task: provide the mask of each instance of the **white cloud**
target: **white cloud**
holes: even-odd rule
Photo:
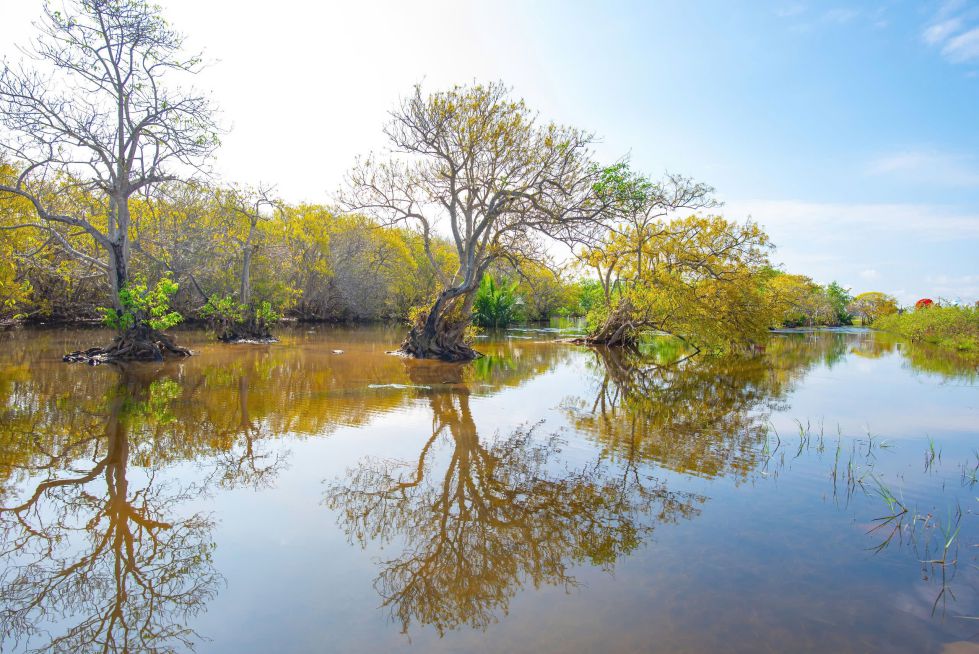
[[[932,288],[932,296],[948,300],[967,303],[971,303],[979,297],[979,275],[961,275],[957,276],[951,275],[940,274],[928,276],[924,279]]]
[[[755,199],[728,202],[722,212],[730,219],[743,219],[750,216],[764,228],[776,246],[773,259],[788,271],[807,275],[824,284],[835,280],[857,292],[876,290],[890,292],[905,304],[927,295],[971,302],[979,298],[979,276],[971,274],[974,266],[965,252],[979,249],[979,214],[942,205],[884,203],[832,203],[785,200]],[[936,271],[944,271],[945,277],[938,276]]]
[[[930,25],[923,32],[922,37],[925,42],[930,45],[936,45],[943,42],[953,34],[958,31],[962,23],[961,19],[957,18],[953,18]]]
[[[835,8],[829,10],[823,14],[823,19],[830,22],[843,23],[847,23],[851,21],[860,14],[857,10],[850,8]]]
[[[979,213],[963,213],[950,207],[934,205],[886,203],[825,203],[788,200],[750,200],[727,203],[724,213],[733,218],[750,215],[762,225],[782,229],[814,239],[836,239],[839,233],[853,235],[856,230],[876,232],[904,233],[918,241],[932,242],[955,241],[965,238],[979,238]]]
[[[942,54],[951,61],[955,63],[965,63],[979,58],[979,27],[976,27],[948,39],[942,48]]]
[[[867,173],[877,176],[890,176],[902,181],[941,187],[979,187],[979,167],[972,156],[932,151],[922,151],[918,150],[894,153],[882,156],[868,163]]]
[[[979,61],[979,10],[963,2],[956,1],[944,3],[933,19],[923,30],[921,37],[926,44],[940,49],[941,54],[950,62],[960,64]]]
[[[805,12],[806,10],[806,6],[800,3],[794,3],[781,6],[776,8],[775,12],[777,16],[784,18],[796,16]]]

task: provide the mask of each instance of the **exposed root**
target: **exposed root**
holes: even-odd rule
[[[275,343],[279,340],[273,336],[268,325],[260,321],[251,320],[239,323],[226,323],[216,328],[218,340],[225,343],[234,344],[264,344]]]
[[[466,344],[464,334],[466,325],[462,325],[458,328],[448,329],[435,333],[431,333],[423,327],[413,327],[397,352],[403,356],[424,359],[438,359],[443,361],[456,362],[471,361],[484,356]]]
[[[129,361],[161,361],[169,357],[184,357],[192,355],[191,351],[175,344],[169,336],[144,325],[130,329],[116,337],[110,345],[104,348],[99,347],[68,353],[62,359],[66,362],[78,362],[96,365],[107,363]]]

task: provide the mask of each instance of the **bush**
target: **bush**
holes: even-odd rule
[[[212,295],[199,313],[208,323],[220,340],[233,340],[239,338],[267,338],[271,336],[269,330],[281,317],[272,307],[268,300],[252,306],[239,303],[233,296],[222,296]]]
[[[880,317],[874,325],[877,329],[898,334],[907,338],[913,342],[929,343],[964,352],[979,354],[979,307],[943,306],[932,304],[921,309]]]
[[[491,275],[485,275],[481,281],[473,306],[473,317],[474,323],[482,327],[506,327],[517,319],[520,306],[520,301],[515,291],[517,284],[504,282],[498,285]]]
[[[124,332],[134,328],[146,326],[155,331],[164,331],[181,322],[183,318],[180,313],[171,310],[171,300],[179,288],[178,284],[166,276],[160,279],[152,289],[142,277],[138,276],[119,292],[122,311],[111,308],[99,308],[104,324],[120,332]]]

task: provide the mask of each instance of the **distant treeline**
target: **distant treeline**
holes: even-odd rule
[[[235,295],[239,290],[244,249],[250,248],[250,290],[256,302],[269,302],[279,314],[302,320],[345,321],[404,321],[414,307],[425,304],[439,291],[439,283],[427,257],[423,237],[407,227],[384,225],[369,216],[341,213],[327,206],[269,201],[266,208],[253,210],[254,229],[244,210],[255,197],[255,190],[182,182],[131,203],[136,231],[133,241],[133,274],[152,282],[168,275],[180,285],[172,307],[189,319],[200,318],[209,298]],[[99,319],[99,308],[113,303],[103,270],[97,266],[99,248],[85,232],[49,226],[9,229],[35,222],[27,200],[7,198],[0,207],[0,318],[51,322]],[[878,323],[880,327],[918,339],[963,341],[961,337],[937,337],[942,328],[935,321],[955,323],[957,335],[969,331],[961,326],[975,322],[975,310],[933,307],[928,313],[913,312],[899,319],[896,299],[875,291],[854,296],[836,281],[823,287],[807,277],[771,269],[764,275],[766,292],[773,300],[772,326],[831,326]],[[474,302],[474,319],[480,326],[504,326],[515,321],[543,321],[555,317],[587,317],[598,324],[608,309],[604,285],[581,266],[563,268],[555,263],[524,261],[518,267],[503,258],[488,270]],[[96,194],[80,192],[71,200],[96,223],[109,212]],[[447,269],[458,266],[456,250],[448,240],[433,239],[433,256]],[[14,166],[0,163],[0,182],[13,182]]]
[[[134,227],[132,274],[152,282],[168,274],[180,285],[172,307],[189,319],[198,318],[208,299],[238,293],[244,248],[252,249],[250,264],[251,293],[256,302],[268,301],[282,314],[303,320],[348,321],[405,320],[411,308],[429,301],[438,290],[437,279],[425,253],[422,237],[408,228],[383,225],[364,215],[341,214],[321,205],[275,203],[262,210],[249,244],[250,222],[238,209],[246,204],[247,190],[181,183],[131,203]],[[26,199],[5,198],[0,206],[0,317],[41,321],[73,321],[100,318],[99,308],[113,304],[104,271],[95,263],[103,256],[89,235],[66,227],[6,228],[37,222]],[[536,263],[521,265],[519,270],[501,260],[488,274],[507,283],[519,299],[513,317],[529,320],[544,320],[557,315],[585,315],[598,294],[597,282],[571,282],[553,267]],[[109,213],[97,195],[79,192],[74,200],[96,224]],[[458,255],[448,241],[433,240],[434,256],[450,269]],[[0,181],[13,181],[14,167],[0,163]],[[93,261],[69,252],[68,247]]]

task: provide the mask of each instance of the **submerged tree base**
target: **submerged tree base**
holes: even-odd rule
[[[231,338],[225,337],[219,337],[220,341],[227,344],[244,344],[263,345],[276,343],[280,342],[278,338],[272,336],[266,337],[254,337],[240,336]]]
[[[231,344],[268,344],[278,342],[278,339],[273,336],[269,328],[265,324],[247,323],[232,324],[219,333],[217,337],[220,342]]]
[[[471,361],[484,356],[466,344],[464,336],[465,324],[459,329],[451,329],[434,333],[423,327],[414,327],[408,334],[397,353],[403,356],[421,359],[437,359],[450,362],[462,362]]]
[[[623,348],[633,350],[637,349],[637,340],[632,338],[627,339],[625,338],[614,339],[604,338],[597,336],[584,336],[582,337],[576,337],[560,339],[560,342],[591,347]]]
[[[72,363],[77,362],[95,365],[106,363],[132,361],[162,361],[166,358],[191,356],[191,351],[175,344],[169,336],[147,326],[140,326],[126,331],[115,338],[112,344],[104,348],[97,347],[64,354],[63,361]]]

